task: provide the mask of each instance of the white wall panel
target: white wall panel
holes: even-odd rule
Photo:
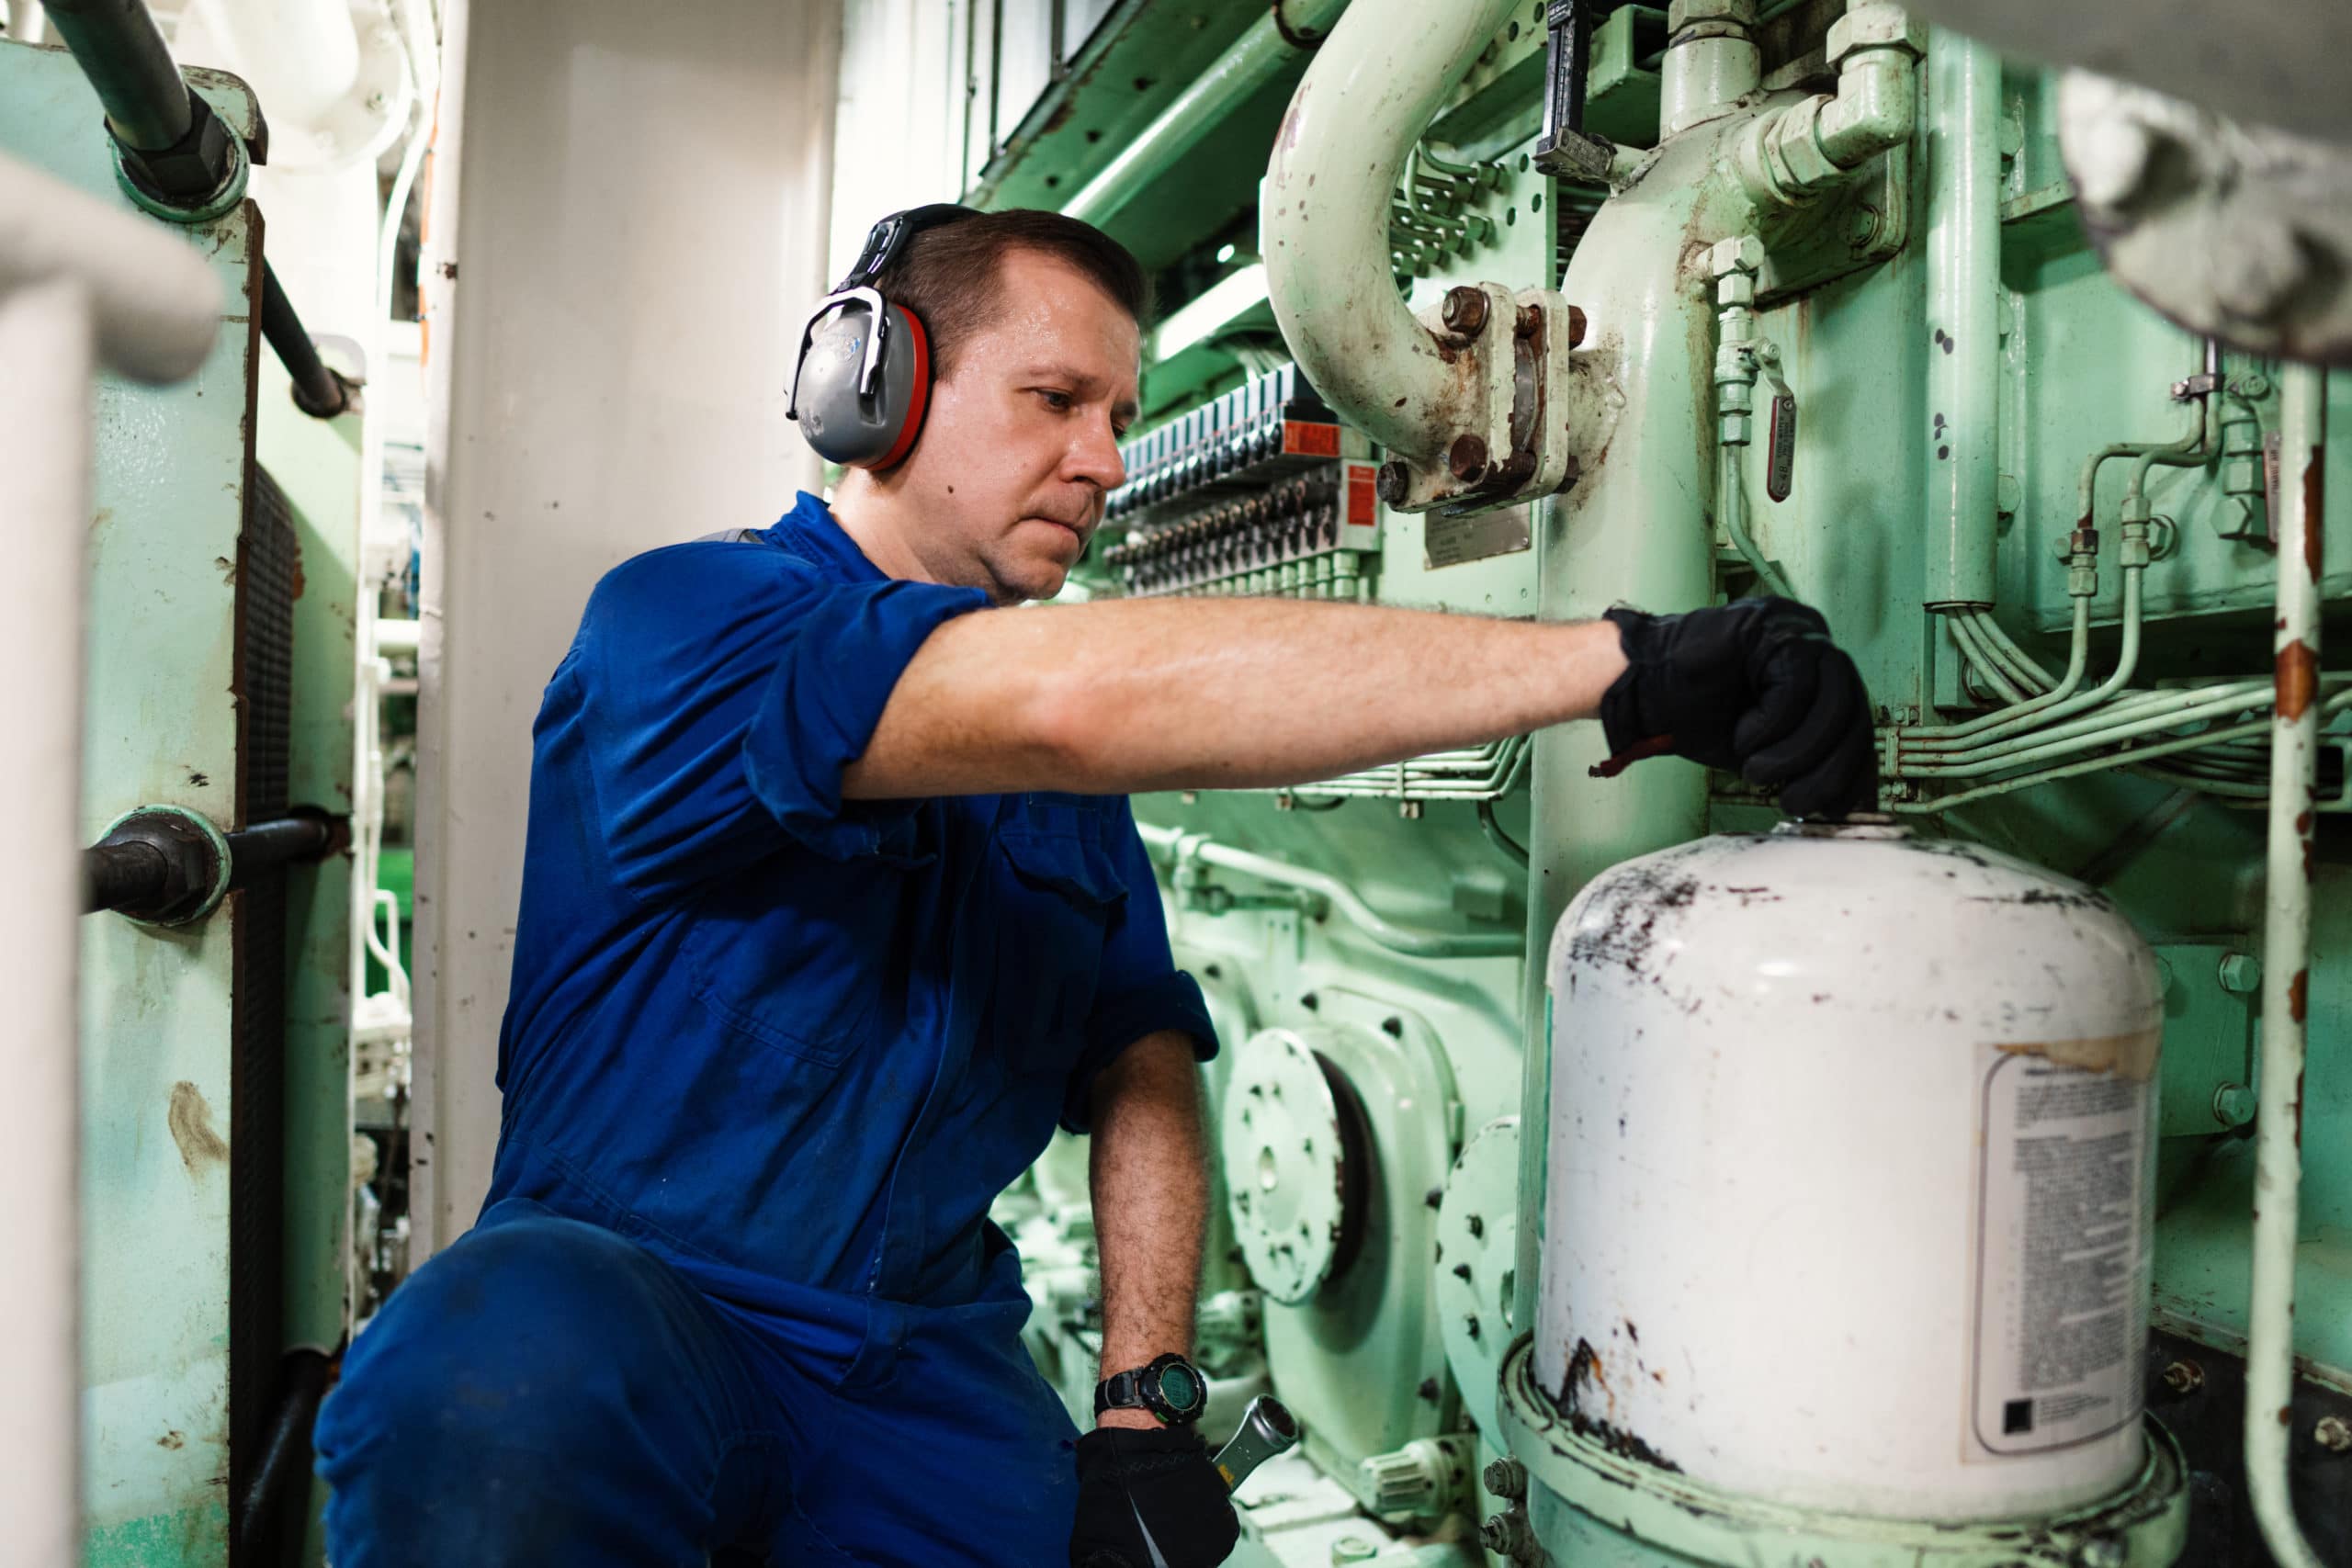
[[[420,1258],[469,1224],[487,1182],[499,1117],[493,1074],[519,896],[532,725],[544,683],[568,645],[589,589],[607,569],[638,551],[725,526],[765,525],[818,470],[783,412],[798,324],[823,286],[840,24],[839,0],[707,0],[683,9],[620,0],[446,0],[450,45],[424,264],[430,425],[421,660],[415,1212]]]

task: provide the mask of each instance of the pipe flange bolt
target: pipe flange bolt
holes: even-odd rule
[[[1475,338],[1482,333],[1488,318],[1489,303],[1486,291],[1476,286],[1458,286],[1449,289],[1442,302],[1442,320],[1447,331],[1465,338]]]
[[[1904,8],[1886,0],[1868,0],[1850,8],[1830,27],[1826,47],[1827,62],[1834,70],[1847,55],[1866,49],[1891,48],[1902,50],[1915,61],[1926,57],[1927,29]]]
[[[119,906],[117,913],[150,925],[183,925],[212,914],[228,893],[232,867],[229,842],[221,830],[202,815],[184,807],[160,805],[139,807],[116,818],[100,840],[97,848],[136,844],[152,852],[162,866],[162,875],[150,897]]]

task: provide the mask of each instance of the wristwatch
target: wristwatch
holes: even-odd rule
[[[1182,1355],[1172,1353],[1161,1355],[1144,1367],[1118,1372],[1098,1383],[1093,1402],[1097,1417],[1112,1409],[1142,1409],[1150,1412],[1162,1425],[1182,1427],[1198,1421],[1205,1407],[1208,1383],[1201,1372]]]

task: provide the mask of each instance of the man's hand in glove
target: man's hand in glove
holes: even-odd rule
[[[1239,1527],[1225,1485],[1198,1435],[1189,1428],[1143,1429],[1103,1426],[1079,1438],[1076,1457],[1080,1487],[1069,1557],[1072,1568],[1210,1568],[1224,1562],[1238,1540]]]
[[[1807,605],[1768,596],[1669,616],[1613,608],[1604,617],[1618,627],[1628,667],[1602,696],[1600,715],[1615,770],[1633,759],[1666,751],[1744,776],[1749,783],[1777,790],[1781,808],[1792,816],[1840,815],[1874,805],[1876,761],[1868,694],[1851,659],[1830,640],[1824,617]]]

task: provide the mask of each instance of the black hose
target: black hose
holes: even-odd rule
[[[227,833],[231,854],[231,889],[240,888],[262,873],[288,863],[319,859],[334,848],[338,824],[331,818],[298,807],[298,814]]]
[[[266,337],[291,378],[296,405],[313,417],[329,418],[343,412],[349,402],[346,384],[322,362],[310,337],[267,263],[264,268],[262,323]]]
[[[284,1391],[271,1422],[252,1483],[237,1506],[234,1562],[258,1568],[277,1561],[290,1480],[307,1475],[314,1420],[330,1380],[333,1363],[328,1356],[312,1348],[288,1351],[283,1362]],[[307,1486],[290,1495],[308,1497]]]
[[[128,147],[144,151],[163,151],[181,141],[192,126],[189,93],[143,0],[56,0],[47,6],[47,16],[97,93],[115,135]]]

